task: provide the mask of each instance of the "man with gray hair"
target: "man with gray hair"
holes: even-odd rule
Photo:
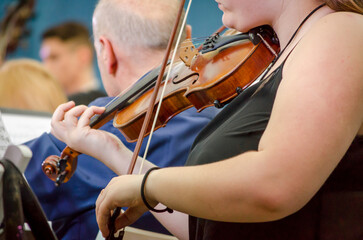
[[[131,0],[101,0],[96,7],[93,18],[93,27],[95,46],[99,67],[105,88],[109,96],[116,96],[127,89],[139,79],[147,72],[161,64],[174,23],[178,9],[178,1],[160,0],[143,0],[143,2]],[[186,34],[190,34],[190,30],[188,26],[186,32],[183,37],[185,40]],[[113,67],[118,65],[118,69]]]
[[[104,106],[121,93],[126,91],[148,72],[159,65],[164,57],[165,51],[177,14],[179,0],[100,0],[95,10],[93,18],[94,43],[101,76],[105,89],[109,97],[96,99],[91,105]],[[52,223],[55,231],[59,239],[95,239],[98,232],[98,227],[95,216],[95,202],[101,190],[106,187],[110,180],[117,175],[101,162],[85,154],[79,155],[77,169],[69,182],[65,183],[58,187],[42,173],[40,165],[45,158],[51,155],[59,155],[66,145],[51,134],[46,134],[26,144],[33,150],[33,155],[25,174],[33,190],[37,196],[48,218]],[[213,108],[206,109],[201,113],[197,113],[195,109],[191,108],[177,115],[169,121],[167,125],[154,133],[147,157],[149,161],[160,167],[177,166],[184,165],[191,145],[199,131],[215,116],[217,110]],[[169,233],[150,213],[145,213],[143,217],[131,226],[159,233]],[[114,127],[111,120],[99,129],[116,134],[128,149],[133,150],[136,144],[126,141],[124,136]],[[120,165],[128,166],[130,159],[120,159]],[[139,154],[143,156],[147,140],[146,138]],[[128,169],[124,169],[125,174]]]

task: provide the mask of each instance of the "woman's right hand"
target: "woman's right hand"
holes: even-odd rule
[[[144,204],[141,198],[140,189],[143,175],[123,175],[125,176],[114,177],[109,183],[106,188],[102,190],[96,202],[96,217],[99,228],[105,238],[109,235],[108,223],[113,211],[117,207],[127,207],[126,211],[121,213],[117,218],[115,222],[115,226],[117,230],[126,227],[134,222],[145,213],[148,209]],[[149,204],[156,205],[157,202],[148,199]]]

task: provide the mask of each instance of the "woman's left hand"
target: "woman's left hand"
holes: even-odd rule
[[[96,216],[99,228],[105,238],[109,235],[108,223],[113,211],[117,207],[128,207],[128,209],[124,212],[119,215],[115,222],[115,227],[117,230],[129,225],[136,221],[145,212],[149,210],[144,204],[141,198],[141,193],[140,189],[143,175],[124,175],[112,179],[105,189],[102,190],[96,202]]]

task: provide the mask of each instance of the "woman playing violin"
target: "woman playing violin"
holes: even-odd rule
[[[98,197],[96,205],[97,220],[104,237],[109,235],[107,223],[114,207],[128,207],[127,211],[116,219],[116,228],[121,228],[131,223],[149,209],[164,209],[160,204],[189,215],[188,223],[185,218],[171,219],[166,224],[179,230],[189,225],[189,233],[181,231],[173,233],[182,239],[360,239],[363,235],[363,179],[362,175],[363,137],[363,57],[363,2],[359,0],[302,0],[296,1],[288,0],[256,1],[238,0],[218,0],[218,6],[223,12],[223,24],[243,32],[261,25],[271,25],[279,37],[281,53],[261,81],[246,90],[225,107],[199,135],[193,145],[186,166],[150,170],[147,175],[125,175],[114,178]],[[74,107],[71,102],[57,108],[52,121],[54,134],[75,149],[94,156],[116,169],[121,167],[115,163],[127,152],[114,137],[97,130],[89,129],[88,124],[91,117],[102,112],[102,108]]]

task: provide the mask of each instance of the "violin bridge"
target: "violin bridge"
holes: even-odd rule
[[[191,67],[193,58],[199,54],[199,52],[198,51],[193,44],[190,39],[188,39],[181,43],[180,48],[179,56],[182,61],[184,62],[187,67]]]

